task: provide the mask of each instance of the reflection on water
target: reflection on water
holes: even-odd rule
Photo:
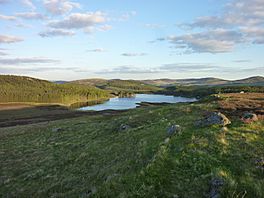
[[[102,102],[102,101],[98,103],[94,104],[92,104],[89,102],[80,106],[80,105],[75,108],[77,109],[86,111],[89,110],[97,111],[108,110],[120,110],[131,109],[135,108],[140,105],[138,103],[144,102],[157,103],[170,103],[189,102],[193,102],[197,100],[195,98],[191,98],[179,97],[163,95],[151,94],[136,94],[135,97],[125,98],[111,98],[110,100]]]
[[[107,101],[109,100],[97,100],[99,101],[94,101],[82,102],[71,104],[70,108],[73,109],[78,109],[83,107],[92,106],[100,104],[102,104]]]

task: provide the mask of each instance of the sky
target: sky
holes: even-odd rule
[[[36,0],[0,0],[0,74],[24,75],[49,80],[71,80],[91,78],[124,79],[190,78],[213,77],[228,79],[237,79],[264,74],[264,0],[154,0]]]

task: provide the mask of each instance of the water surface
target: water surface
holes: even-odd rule
[[[193,98],[178,97],[165,95],[149,94],[136,94],[135,97],[127,98],[112,98],[109,100],[101,104],[92,105],[90,106],[85,106],[78,109],[81,110],[85,110],[83,111],[91,110],[95,111],[110,110],[123,110],[136,108],[137,106],[141,106],[138,104],[142,102],[159,103],[170,103],[189,102],[193,102],[197,100]]]

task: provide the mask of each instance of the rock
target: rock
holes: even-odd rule
[[[246,123],[247,124],[257,121],[258,121],[258,116],[256,114],[247,112],[246,113],[245,112],[241,118],[242,122]]]
[[[180,133],[181,132],[181,128],[180,125],[171,125],[167,130],[167,135],[171,137],[173,135],[177,133]]]
[[[224,132],[228,132],[228,128],[226,127],[222,127],[220,131],[221,132],[226,133]]]
[[[82,197],[90,197],[97,193],[97,188],[96,187],[92,187],[92,188],[83,194]]]
[[[121,124],[119,128],[119,131],[125,131],[131,128],[130,126],[125,124]]]
[[[61,128],[54,128],[53,127],[52,132],[60,132],[64,130]]]
[[[197,126],[203,127],[205,126],[218,125],[225,126],[232,123],[231,122],[224,114],[223,114],[219,112],[214,112],[207,114],[202,120],[198,120],[195,124]]]
[[[219,192],[220,188],[220,187],[224,185],[224,180],[220,178],[215,178],[211,180],[209,197],[212,198],[219,198],[220,196]]]
[[[164,141],[165,144],[168,144],[170,140],[170,138],[166,138]]]

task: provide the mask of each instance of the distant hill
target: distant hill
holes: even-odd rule
[[[65,84],[69,82],[67,81],[52,81],[53,83],[60,84]]]
[[[180,79],[162,79],[148,80],[144,80],[141,82],[148,84],[159,86],[167,87],[168,86],[181,85],[196,86],[194,85],[202,86],[206,86],[225,85],[234,85],[232,84],[240,85],[238,84],[245,85],[260,85],[260,86],[264,85],[264,77],[260,76],[254,76],[256,77],[245,78],[247,79],[235,80],[233,81],[216,78],[208,78]]]
[[[107,82],[109,80],[97,78],[93,78],[91,79],[83,79],[69,82],[72,83],[86,85],[91,85],[96,86],[101,85]]]
[[[264,77],[260,76],[253,76],[255,77],[251,77],[239,80],[232,81],[228,84],[232,83],[230,84],[247,84],[256,85],[260,85],[264,86]]]
[[[72,84],[57,84],[47,81],[28,77],[20,76],[4,75],[0,75],[0,102],[21,102],[44,103],[51,103],[70,104],[78,102],[83,102],[105,98],[109,98],[109,93],[105,91],[92,86],[88,86]]]
[[[97,87],[101,89],[110,90],[114,92],[134,92],[138,93],[143,92],[149,92],[158,90],[159,88],[154,85],[147,84],[143,82],[134,80],[126,80],[114,79],[110,80],[100,79],[84,79],[86,80],[81,80],[73,81],[70,83],[85,85],[92,85]]]
[[[164,86],[181,85],[219,85],[227,83],[229,81],[225,80],[216,78],[203,78],[195,79],[197,78],[194,78],[190,79],[166,79],[148,80],[143,80],[142,82],[149,84],[155,85],[158,86]]]

